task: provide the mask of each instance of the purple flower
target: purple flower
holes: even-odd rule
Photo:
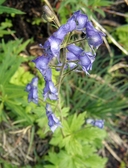
[[[88,19],[87,15],[81,13],[81,11],[76,11],[73,15],[68,21],[68,23],[72,24],[74,20],[75,22],[75,29],[74,27],[74,23],[73,26],[74,29],[80,31],[84,31],[86,27],[86,22],[87,24]]]
[[[75,17],[73,15],[67,22],[66,24],[69,26],[69,32],[74,31],[76,28],[76,24]]]
[[[45,52],[51,60],[53,57],[57,57],[59,61],[60,50],[60,46],[62,42],[62,40],[59,40],[61,39],[54,37],[56,36],[51,35],[53,36],[50,36],[46,42],[45,41],[44,45]]]
[[[49,81],[52,80],[52,73],[50,68],[46,69],[44,77],[45,81]]]
[[[66,57],[68,61],[78,61],[78,57],[76,55],[78,55],[79,54],[79,51],[78,50],[76,51],[74,49],[77,49],[74,47],[75,45],[68,45],[68,47],[67,47],[69,51],[71,51],[71,52],[68,52],[66,53]],[[74,54],[74,53],[76,53]],[[77,54],[75,55],[75,54]]]
[[[67,34],[68,32],[69,34],[70,29],[70,25],[69,24],[65,24],[63,25],[54,33],[53,34],[54,37],[61,40],[61,43],[64,39],[64,38]]]
[[[86,26],[86,30],[85,33],[86,31],[86,35],[88,42],[88,43],[91,48],[95,47],[94,48],[98,49],[98,48],[103,42],[103,37],[106,35],[100,31],[99,31],[96,29],[94,27],[90,21],[88,22],[87,22]]]
[[[93,56],[92,53],[88,52],[86,52],[81,48],[75,45],[72,44],[67,46],[68,51],[72,53],[73,54],[68,53],[68,59],[70,59],[70,55],[72,59],[75,60],[79,60],[78,63],[82,68],[84,72],[85,71],[86,74],[90,74],[87,72],[90,70],[92,70],[92,63],[94,62],[95,58],[94,54]]]
[[[95,120],[94,126],[98,127],[102,129],[104,126],[104,120]]]
[[[91,70],[92,70],[92,63],[94,62],[95,58],[94,54],[93,56],[92,53],[88,52],[84,52],[79,56],[78,55],[80,62],[79,60],[79,64],[82,66],[83,71],[87,74],[89,74],[88,71]]]
[[[97,127],[102,129],[104,126],[104,120],[96,120],[92,119],[88,119],[86,120],[87,124],[90,124]]]
[[[75,69],[73,68],[77,67],[78,58],[71,52],[67,52],[66,55],[68,62],[68,67],[71,69]]]
[[[49,58],[46,56],[41,56],[37,58],[32,61],[33,62],[35,63],[36,67],[41,73],[44,77],[46,73],[48,68]]]
[[[48,57],[40,56],[42,57],[39,57],[32,61],[36,64],[36,68],[40,71],[44,78],[45,82],[45,87],[43,91],[43,96],[45,101],[48,97],[50,100],[57,100],[58,98],[58,94],[57,90],[52,81],[52,74],[51,70],[48,66],[49,61]]]
[[[37,88],[38,82],[38,78],[36,77],[34,77],[31,82],[32,83],[29,83],[26,87],[26,91],[29,92],[28,97],[28,101],[31,102],[31,101],[35,103],[36,105],[38,102],[38,92]]]
[[[52,132],[53,132],[59,127],[61,127],[61,124],[58,118],[56,118],[52,111],[52,110],[49,104],[46,104],[46,114],[48,118],[48,124]]]
[[[54,56],[51,50],[50,42],[48,40],[46,41],[45,42],[43,47],[45,55],[49,58],[49,62]]]
[[[51,80],[50,81],[46,80],[45,83],[45,87],[43,91],[43,96],[45,101],[48,97],[50,100],[57,100],[58,98],[58,93],[57,88],[56,88]]]

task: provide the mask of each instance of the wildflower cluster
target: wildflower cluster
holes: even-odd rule
[[[96,119],[98,120],[91,119],[87,119],[86,123],[89,124],[90,124],[97,127],[102,129],[104,126],[104,120],[100,120]]]
[[[66,35],[69,36],[71,32],[75,31],[79,31],[84,33],[86,37],[89,46],[90,46],[91,50],[98,49],[98,48],[103,42],[103,41],[102,37],[105,36],[103,33],[95,29],[91,22],[85,14],[81,13],[81,11],[76,11],[72,16],[67,22],[67,23],[59,27],[59,29],[50,36],[44,44],[44,46],[40,45],[43,49],[45,54],[33,60],[37,69],[39,70],[43,77],[45,81],[45,86],[43,90],[43,95],[44,101],[47,99],[53,100],[57,100],[58,98],[58,91],[54,84],[52,80],[52,72],[50,67],[50,63],[53,58],[56,58],[58,62],[59,67],[61,67],[56,70],[60,70],[62,65],[64,65],[64,69],[77,69],[81,68],[86,74],[90,74],[89,73],[88,71],[92,69],[92,65],[94,61],[96,56],[95,52],[87,52],[82,49],[74,44],[69,44],[63,45],[64,40]],[[35,78],[33,78],[31,83],[27,85],[26,90],[28,93],[29,91],[28,99],[29,101],[33,101],[34,103],[38,103],[37,89],[37,85],[38,79],[36,76]],[[49,124],[50,129],[54,132],[55,129],[59,126],[61,126],[60,122],[53,114],[49,104],[47,104],[46,107],[46,114],[48,118]],[[65,63],[61,60],[60,56],[60,52],[61,48],[65,48],[66,52],[66,55],[63,55],[66,61]]]

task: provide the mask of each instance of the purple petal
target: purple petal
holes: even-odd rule
[[[39,57],[32,61],[35,63],[36,67],[41,73],[44,77],[46,72],[46,71],[48,68],[49,58],[46,56],[43,56]]]
[[[70,27],[70,25],[68,24],[64,24],[66,25],[63,25],[54,33],[53,34],[54,37],[61,40],[62,42],[64,39],[64,38],[69,31]]]
[[[77,61],[79,59],[75,56],[77,55],[75,55],[71,52],[67,52],[66,54],[67,60],[73,61]],[[72,51],[72,48],[74,48],[74,44],[73,47],[69,46],[68,45],[69,49],[70,50]],[[74,53],[74,50],[73,51]]]
[[[47,81],[50,81],[52,78],[52,73],[50,68],[49,68],[47,69],[46,69],[44,78],[46,82]]]
[[[52,112],[51,108],[49,104],[46,104],[46,114],[48,118],[48,124],[50,128],[52,131],[53,132],[59,127],[61,127],[61,124],[58,118],[56,117],[55,116]]]
[[[104,120],[95,120],[94,126],[95,126],[102,129],[104,126]]]
[[[90,21],[88,22],[87,23],[86,31],[86,35],[88,42],[88,43],[90,46],[91,47],[97,48],[98,50],[98,48],[103,42],[103,38],[105,35],[105,34],[101,32],[94,28],[94,27]]]
[[[88,119],[86,120],[87,124],[90,124],[97,127],[101,129],[104,127],[104,120],[96,120],[92,119]]]
[[[29,92],[28,97],[28,101],[31,102],[31,101],[37,104],[38,102],[38,92],[37,88],[38,82],[38,78],[36,77],[34,77],[31,82],[32,83],[29,83],[26,87],[26,91]]]
[[[48,98],[52,100],[57,100],[58,98],[58,94],[57,90],[52,81],[45,81],[45,88],[43,90],[43,96],[45,101],[47,98]]]
[[[80,30],[81,31],[85,30],[86,26],[87,21],[88,23],[88,19],[87,15],[83,14],[79,11],[78,11],[74,13],[74,15],[76,19],[76,24],[77,22],[76,26],[76,30]]]
[[[67,46],[68,51],[72,52],[76,57],[81,54],[84,50],[81,48],[73,44],[71,44]]]
[[[70,69],[75,69],[73,68],[77,67],[77,64],[72,62],[69,62],[68,65]]]
[[[94,62],[95,58],[96,57],[91,54],[93,53],[88,52],[84,52],[84,54],[79,56],[79,60],[80,60],[79,64],[81,65],[83,70],[84,70],[86,74],[90,74],[87,72],[90,70],[92,70],[92,63]]]
[[[48,40],[50,44],[50,48],[52,53],[55,57],[59,57],[60,51],[60,46],[62,42],[63,41],[53,36],[51,36]]]
[[[76,24],[75,17],[73,16],[68,20],[67,24],[69,25],[69,32],[70,32],[76,29]]]

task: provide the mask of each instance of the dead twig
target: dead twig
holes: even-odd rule
[[[118,47],[124,54],[128,55],[128,51],[123,48],[110,34],[107,30],[102,27],[91,15],[91,19],[97,27],[98,28],[108,36],[114,45]]]
[[[125,14],[118,12],[110,10],[104,8],[103,10],[108,13],[116,15],[123,17],[128,17],[128,14]]]
[[[106,141],[103,141],[103,143],[106,148],[117,161],[122,162],[122,161],[113,150],[108,144]]]

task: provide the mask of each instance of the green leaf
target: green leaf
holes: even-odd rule
[[[67,151],[61,150],[58,154],[50,152],[49,153],[48,157],[46,157],[46,161],[47,160],[53,164],[54,165],[47,165],[43,167],[45,168],[60,168],[64,167],[73,168],[77,168],[72,155],[69,155],[65,152]]]
[[[28,40],[27,39],[24,43],[19,45],[15,52],[17,54],[18,54],[25,49],[25,47],[33,40],[31,39]]]
[[[99,8],[94,10],[97,11],[100,15],[101,13],[101,16],[105,17],[105,12],[101,9]]]
[[[0,5],[4,3],[6,1],[4,0],[0,0]]]
[[[25,43],[21,44],[22,40],[18,40],[14,41],[9,41],[6,45],[3,40],[2,45],[2,47],[4,56],[4,60],[3,58],[2,63],[0,67],[0,83],[4,85],[3,86],[7,85],[10,81],[11,77],[12,77],[19,67],[21,63],[24,59],[25,58],[18,56],[19,52],[23,50],[29,42],[31,40],[27,40]]]
[[[94,168],[104,168],[107,161],[107,159],[106,158],[102,158],[95,154],[96,155],[93,155],[85,159],[85,164],[87,167]]]
[[[85,121],[85,117],[86,113],[82,113],[78,115],[76,114],[73,115],[68,117],[67,121],[65,120],[64,120],[63,125],[64,129],[63,127],[64,134],[70,134],[77,131],[78,130],[79,130]]]
[[[11,13],[18,14],[25,14],[25,13],[19,10],[12,8],[4,6],[0,6],[0,14],[4,13],[8,13],[11,14]]]
[[[91,143],[96,139],[98,139],[103,140],[106,136],[106,132],[103,130],[95,127],[89,126],[87,127],[86,127],[82,129],[75,134],[75,137],[81,140],[85,139],[87,142]]]
[[[70,107],[64,107],[62,110],[62,115],[63,117],[67,117],[70,109],[68,108]]]

